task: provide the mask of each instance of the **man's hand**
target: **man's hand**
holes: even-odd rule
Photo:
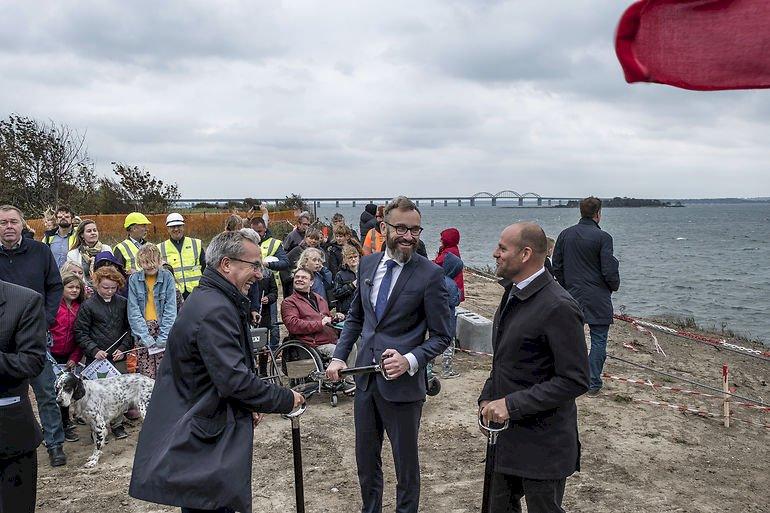
[[[394,349],[386,349],[382,354],[385,373],[389,379],[395,379],[402,375],[409,370],[410,365],[408,360]]]
[[[108,355],[107,352],[103,350],[99,350],[94,356],[95,359],[98,360],[103,360],[107,359]]]
[[[344,321],[346,317],[345,314],[339,312],[334,314],[334,320],[335,322],[339,322]]]
[[[74,368],[77,364],[78,363],[72,360],[68,360],[66,364],[67,371],[68,370],[70,370]]]
[[[348,368],[345,362],[337,360],[332,360],[328,366],[326,370],[326,377],[330,380],[335,382],[340,380],[341,378],[338,371]]]
[[[261,421],[265,418],[265,414],[263,413],[252,412],[252,416],[253,428],[256,428]]]
[[[293,410],[295,410],[301,405],[305,403],[305,397],[301,394],[300,393],[293,390],[292,389],[292,393],[294,397]]]
[[[333,319],[329,316],[324,316],[322,319],[322,323],[323,325],[327,325],[331,324],[332,320]]]
[[[112,357],[113,361],[119,361],[123,359],[124,358],[124,354],[123,352],[119,350],[115,350],[113,353]]]
[[[264,305],[265,305],[269,303],[269,298],[267,296],[263,296],[261,299],[261,304]]]
[[[510,418],[505,399],[504,398],[489,402],[481,408],[481,415],[487,423],[492,422],[499,423],[503,423]]]
[[[251,315],[251,324],[256,327],[259,324],[261,316],[258,312],[252,310]]]

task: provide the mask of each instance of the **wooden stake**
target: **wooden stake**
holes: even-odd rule
[[[728,367],[726,363],[722,367],[724,400],[723,404],[724,424],[725,427],[729,428],[730,424],[730,402],[728,378],[729,374]]]

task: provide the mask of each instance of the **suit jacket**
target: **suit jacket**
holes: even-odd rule
[[[513,298],[506,304],[509,293],[514,285],[508,285],[494,319],[493,332],[493,358],[492,369],[479,398],[479,402],[504,398],[511,417],[509,428],[500,433],[496,446],[495,471],[532,479],[562,479],[579,469],[580,444],[578,440],[576,398],[588,390],[589,370],[582,317],[579,306],[546,270],[522,290],[516,289]]]
[[[582,218],[579,223],[562,231],[556,241],[553,256],[553,267],[554,275],[560,284],[575,298],[582,308],[586,323],[591,324],[610,325],[613,321],[613,309],[611,299],[611,293],[618,290],[620,285],[619,266],[618,260],[613,256],[613,241],[611,236],[600,228],[596,222],[588,218]]]
[[[359,268],[359,283],[345,321],[345,325],[333,357],[346,361],[353,346],[360,335],[356,366],[371,365],[373,361],[379,362],[382,351],[393,348],[403,355],[410,352],[415,356],[420,370],[413,376],[406,373],[390,382],[380,375],[376,376],[378,388],[384,399],[394,402],[408,402],[424,400],[426,394],[425,369],[428,362],[441,353],[451,342],[450,314],[447,289],[444,284],[442,269],[422,256],[415,253],[404,266],[392,290],[382,319],[378,323],[370,297],[374,275],[385,253],[379,252],[362,258]],[[356,377],[356,385],[364,391],[368,385],[368,376]]]
[[[320,295],[311,291],[314,296],[318,306],[318,311],[313,307],[309,300],[296,291],[281,303],[281,317],[291,337],[302,341],[313,347],[328,344],[337,344],[337,334],[330,326],[322,324],[323,317],[331,316],[328,304]]]
[[[27,288],[0,281],[0,399],[19,398],[19,402],[0,407],[0,460],[35,450],[42,440],[42,433],[33,413],[28,392],[30,379],[38,376],[44,367],[46,346],[46,318],[41,295]]]

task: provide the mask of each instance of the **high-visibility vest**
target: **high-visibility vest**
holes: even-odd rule
[[[114,247],[115,251],[119,251],[123,256],[125,263],[125,269],[126,273],[130,273],[133,271],[137,271],[141,270],[141,266],[139,266],[137,258],[138,252],[138,248],[131,239],[126,239]]]
[[[271,237],[261,242],[262,259],[269,256],[274,256],[275,254],[282,245],[282,241]],[[273,272],[274,276],[277,286],[281,285],[280,281],[279,272]]]
[[[368,250],[368,254],[374,253],[382,251],[383,244],[385,241],[385,236],[379,232],[377,232],[375,228],[372,228],[367,234],[365,239],[362,245],[364,250]]]
[[[200,258],[202,243],[200,239],[184,237],[181,254],[171,240],[167,240],[158,245],[163,260],[173,267],[176,280],[177,289],[181,292],[191,292],[198,286],[202,273],[200,262]]]
[[[67,251],[70,251],[76,243],[77,237],[76,230],[73,229],[71,233],[69,234],[67,244]],[[42,242],[49,246],[50,246],[53,241],[58,234],[58,231],[53,234],[49,235],[45,235]]]

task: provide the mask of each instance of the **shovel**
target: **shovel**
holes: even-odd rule
[[[281,416],[291,421],[292,429],[292,446],[294,470],[296,509],[296,513],[305,513],[304,490],[304,486],[301,445],[300,430],[300,416],[305,413],[307,407],[306,401],[295,410]],[[307,400],[313,391],[305,393],[301,390],[296,390],[304,395]]]
[[[479,414],[478,421],[479,427],[486,433],[488,442],[486,450],[484,483],[483,488],[481,513],[490,513],[490,507],[491,487],[494,468],[495,450],[498,434],[502,431],[508,428],[510,422],[506,421],[502,424],[493,423],[485,424],[483,417]]]

